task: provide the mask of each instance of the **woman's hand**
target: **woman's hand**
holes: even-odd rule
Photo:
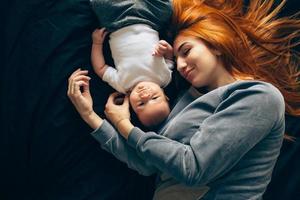
[[[120,93],[117,93],[117,92],[110,95],[106,104],[105,109],[105,113],[106,117],[110,120],[119,131],[123,137],[127,139],[129,134],[133,127],[133,126],[130,121],[129,101],[128,96],[125,96],[123,101],[122,103],[118,102],[117,101],[118,97],[119,99]]]
[[[90,77],[87,76],[88,72],[89,71],[85,70],[77,69],[69,78],[68,90],[67,94],[76,109],[84,120],[85,121],[94,129],[98,128],[102,123],[103,120],[94,112],[93,107],[93,101],[90,92],[89,87],[89,83]]]

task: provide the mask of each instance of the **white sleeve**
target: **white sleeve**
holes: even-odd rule
[[[110,66],[107,66],[107,68],[103,76],[102,80],[106,82],[112,87],[119,92],[120,92],[125,94],[126,92],[124,88],[120,83],[120,79],[118,71],[114,68]]]
[[[174,61],[169,59],[165,59],[165,61],[169,69],[173,69],[174,65]]]

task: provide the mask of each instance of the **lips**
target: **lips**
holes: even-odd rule
[[[191,75],[192,70],[193,72],[193,67],[192,69],[187,70],[182,73],[184,78],[188,80],[190,75]]]

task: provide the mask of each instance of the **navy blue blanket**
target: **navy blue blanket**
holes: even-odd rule
[[[101,114],[108,95],[112,90],[96,76],[91,69],[90,59],[91,33],[98,23],[89,5],[89,0],[11,0],[2,13],[5,20],[0,37],[4,39],[1,53],[0,90],[0,200],[61,200],[138,199],[151,199],[153,190],[153,177],[142,177],[101,149],[97,143],[89,135],[90,129],[81,119],[66,96],[67,88],[67,79],[72,72],[79,67],[90,70],[91,79],[91,86],[96,111]],[[300,180],[300,148],[299,144],[300,124],[299,118],[287,118],[287,132],[296,137],[297,141],[292,143],[285,141],[269,187],[264,199],[295,199],[300,196],[299,190]],[[299,10],[296,0],[289,0],[283,14],[292,13]],[[109,61],[109,51],[106,57]]]
[[[1,100],[0,169],[0,199],[56,200],[107,199],[151,199],[153,187],[153,178],[142,177],[99,147],[98,143],[88,134],[92,131],[80,118],[66,95],[67,89],[67,79],[72,72],[79,67],[90,70],[90,74],[92,78],[91,85],[95,108],[98,113],[103,112],[103,108],[111,89],[98,78],[92,71],[90,61],[91,33],[98,24],[87,0],[66,0],[62,1],[50,0],[29,0],[27,1],[11,1],[6,11],[5,38],[5,62],[1,67]]]

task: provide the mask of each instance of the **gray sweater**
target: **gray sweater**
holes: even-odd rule
[[[285,111],[284,99],[279,91],[270,84],[258,81],[237,81],[231,84],[218,88],[206,94],[202,95],[192,88],[183,95],[173,109],[164,125],[157,133],[151,132],[144,132],[136,127],[132,130],[127,141],[123,139],[113,127],[106,120],[99,129],[95,130],[92,134],[105,150],[111,153],[119,159],[127,163],[129,167],[136,170],[143,175],[158,174],[164,173],[189,186],[197,186],[206,185],[210,188],[203,199],[260,199],[270,180],[272,171],[281,147],[285,125],[284,115]]]

